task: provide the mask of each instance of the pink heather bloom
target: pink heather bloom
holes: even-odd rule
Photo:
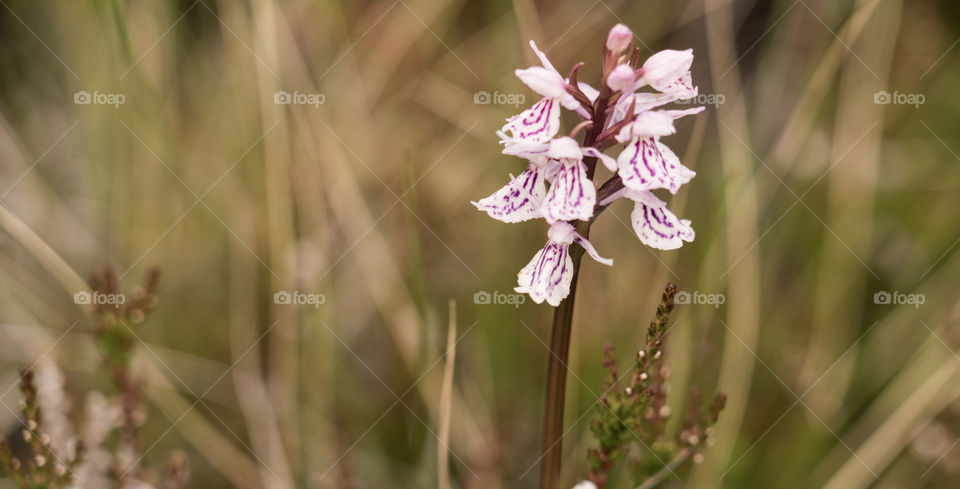
[[[626,50],[630,45],[633,39],[633,33],[628,27],[622,24],[616,24],[609,32],[605,45],[610,52],[618,54]]]
[[[618,56],[632,44],[633,33],[623,25],[612,28],[605,44],[619,64],[608,57],[605,61],[605,86],[598,90],[580,81],[574,89],[531,40],[530,44],[542,65],[515,71],[516,75],[542,98],[533,106],[510,118],[498,133],[504,146],[503,153],[527,160],[526,169],[493,194],[472,204],[493,218],[510,224],[541,218],[550,224],[547,243],[519,273],[517,291],[528,294],[537,303],[546,302],[556,307],[569,293],[574,270],[568,247],[576,242],[596,261],[610,266],[612,260],[601,258],[591,244],[577,232],[574,223],[593,220],[599,210],[622,198],[633,200],[632,227],[640,241],[647,246],[662,250],[672,250],[694,240],[695,234],[688,220],[678,219],[652,191],[662,189],[674,194],[695,176],[660,139],[675,133],[674,121],[684,116],[699,113],[704,107],[665,111],[662,107],[675,101],[694,97],[697,92],[691,81],[692,50],[679,51],[667,50],[655,53],[638,69],[637,62]],[[582,118],[604,127],[589,129],[583,146],[570,136],[559,136],[561,109],[576,111]],[[598,203],[600,183],[591,180],[596,164],[592,158],[616,175],[603,184],[605,198]],[[623,145],[616,159],[597,150],[618,144]],[[656,92],[637,92],[648,85]],[[598,102],[600,96],[607,97],[605,105]],[[592,113],[603,107],[604,113]]]
[[[622,64],[615,67],[609,74],[607,80],[607,85],[611,90],[616,91],[627,92],[631,90],[635,83],[634,71],[630,66]]]
[[[553,306],[557,306],[569,293],[574,272],[572,259],[569,254],[569,247],[574,241],[581,245],[593,259],[605,265],[612,265],[613,260],[600,257],[590,242],[577,233],[571,224],[564,222],[555,222],[549,229],[547,243],[518,274],[518,285],[514,291],[529,294],[532,300],[538,304],[544,301]]]

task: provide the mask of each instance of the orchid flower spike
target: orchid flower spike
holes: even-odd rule
[[[696,237],[689,221],[677,218],[652,191],[662,188],[674,194],[695,176],[660,139],[675,133],[674,120],[705,110],[701,107],[665,111],[662,106],[697,95],[690,72],[693,59],[692,50],[666,50],[653,54],[639,69],[625,57],[633,42],[633,34],[627,26],[617,25],[609,33],[605,41],[602,92],[578,80],[575,88],[554,66],[533,41],[529,43],[542,65],[516,70],[516,76],[543,98],[511,119],[498,131],[504,154],[526,159],[526,168],[496,192],[472,204],[493,218],[509,224],[541,218],[550,224],[547,243],[519,273],[517,291],[529,294],[536,304],[545,301],[556,307],[569,293],[574,270],[568,247],[576,241],[597,261],[609,265],[613,262],[600,257],[587,240],[576,232],[575,221],[593,221],[597,213],[621,197],[633,201],[632,224],[637,237],[647,246],[662,250],[675,250]],[[567,137],[559,137],[561,109],[576,111],[584,120],[576,128],[588,127],[582,144],[573,139],[576,129]],[[616,174],[604,183],[590,180],[600,175],[597,162]],[[616,159],[598,150],[615,144],[623,145]],[[599,202],[598,188],[603,188],[605,197]],[[606,98],[605,103],[598,103],[601,92]],[[654,91],[637,91],[649,85]]]
[[[610,266],[614,260],[600,257],[590,242],[575,231],[571,224],[564,222],[555,222],[548,230],[548,242],[518,274],[518,286],[514,288],[516,292],[529,294],[532,300],[538,304],[544,301],[555,307],[570,294],[570,285],[574,274],[573,261],[569,254],[569,246],[575,242],[582,246],[592,258],[602,264]]]

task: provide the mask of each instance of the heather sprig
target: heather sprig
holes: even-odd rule
[[[671,415],[667,400],[669,373],[664,365],[665,339],[669,318],[674,305],[675,285],[667,284],[654,319],[648,327],[645,347],[638,350],[628,385],[621,387],[613,345],[608,343],[604,349],[604,364],[607,374],[601,397],[598,401],[595,419],[591,422],[591,429],[597,441],[597,446],[588,449],[589,481],[599,488],[605,487],[608,473],[618,464],[626,459],[632,447],[638,448],[636,455],[629,459],[629,470],[640,488],[654,487],[664,476],[684,471],[687,461],[699,462],[702,458],[702,448],[713,443],[712,429],[725,405],[726,395],[718,393],[711,404],[704,409],[699,389],[691,389],[684,419],[678,433],[667,434],[667,421]]]
[[[84,452],[82,444],[77,443],[72,454],[58,453],[53,449],[51,437],[44,429],[42,410],[38,400],[37,391],[33,371],[27,367],[21,370],[19,387],[23,397],[21,404],[24,426],[22,434],[31,458],[25,462],[16,457],[7,441],[0,436],[0,461],[17,487],[23,489],[65,489],[74,483],[74,470],[83,460]]]

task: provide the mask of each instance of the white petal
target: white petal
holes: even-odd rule
[[[674,101],[676,97],[666,94],[645,92],[633,94],[626,93],[617,103],[608,126],[613,125],[623,120],[627,115],[627,111],[634,100],[636,101],[634,115],[639,114]]]
[[[591,258],[600,263],[608,266],[612,266],[614,260],[610,259],[601,257],[591,243],[587,239],[577,233],[574,240],[583,247]]]
[[[592,102],[596,100],[599,95],[599,91],[588,84],[583,82],[578,82],[578,87],[584,95],[586,95],[588,99]]]
[[[477,202],[471,202],[480,210],[486,212],[489,216],[502,222],[515,223],[541,217],[540,209],[545,195],[545,185],[539,171],[535,169],[528,169],[521,173],[519,177],[511,179],[511,182],[493,194]]]
[[[568,252],[568,247],[549,241],[518,274],[518,285],[514,290],[520,293],[527,293],[533,301],[539,304],[545,301],[553,306],[558,306],[562,300],[569,295],[571,282],[573,275],[573,264]]]
[[[689,71],[694,57],[691,49],[681,51],[673,50],[664,50],[656,53],[646,60],[643,65],[644,77],[652,87],[663,92],[662,88],[666,85],[672,82]]]
[[[509,133],[507,144],[525,144],[548,143],[560,129],[560,108],[556,100],[548,98],[543,98],[533,106],[516,116],[508,120],[507,124],[501,128],[501,133]]]
[[[558,221],[583,220],[588,220],[593,216],[593,212],[596,201],[596,190],[592,182],[587,178],[585,166],[581,160],[573,164],[564,164],[559,170],[553,183],[548,192],[542,208],[544,218],[551,224]]]
[[[647,190],[659,188],[666,188],[672,193],[676,193],[682,185],[690,181],[695,173],[682,165],[674,153],[664,145],[652,138],[638,138],[631,141],[618,158],[619,174],[625,186],[633,190]]]
[[[695,239],[695,232],[690,226],[690,220],[680,220],[664,206],[655,206],[639,201],[635,205],[631,218],[634,230],[641,241],[648,246],[662,250],[670,250],[680,248],[684,241],[691,242]]]
[[[563,77],[556,72],[542,67],[531,67],[526,69],[521,69],[515,70],[516,76],[533,90],[544,97],[551,98],[561,98],[565,94],[564,81]]]
[[[573,489],[597,489],[597,487],[593,482],[589,481],[582,481],[573,487]]]
[[[582,148],[583,154],[590,156],[596,157],[611,171],[616,171],[617,167],[617,164],[615,159],[603,153],[597,149],[592,147]]]
[[[558,74],[558,72],[546,56],[545,53],[539,50],[535,42],[532,39],[529,43],[531,47],[545,68],[554,72]]]
[[[561,137],[551,141],[548,156],[555,159],[570,159],[577,160],[582,159],[583,153],[578,143],[573,139],[569,137]]]

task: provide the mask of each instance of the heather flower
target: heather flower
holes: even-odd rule
[[[569,246],[575,242],[584,248],[593,259],[605,265],[612,265],[613,260],[600,257],[590,242],[576,231],[572,225],[561,221],[553,224],[548,231],[548,242],[519,273],[519,285],[514,289],[518,292],[529,294],[532,300],[538,304],[544,301],[556,307],[569,294],[571,281],[574,273],[572,260],[569,253]]]

